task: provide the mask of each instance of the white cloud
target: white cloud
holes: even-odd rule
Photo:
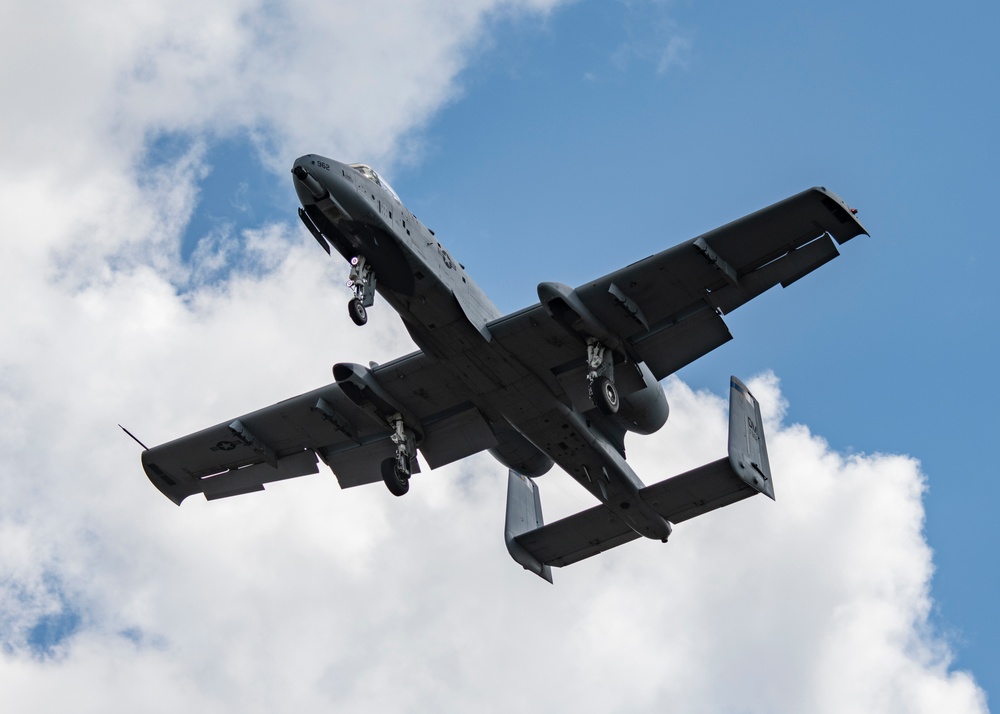
[[[34,494],[26,525],[37,542],[17,539],[20,557],[4,560],[19,583],[54,572],[84,612],[85,626],[55,661],[36,661],[20,649],[4,654],[5,697],[23,712],[65,706],[72,687],[98,681],[93,708],[125,707],[153,694],[163,709],[179,705],[262,711],[285,705],[353,711],[532,707],[654,710],[667,700],[676,711],[939,711],[985,711],[982,695],[966,673],[950,672],[947,645],[927,626],[930,553],[921,535],[923,478],[915,461],[899,456],[840,457],[803,427],[767,422],[779,502],[755,499],[678,527],[670,546],[641,542],[558,572],[555,588],[520,570],[508,559],[501,543],[504,473],[488,456],[419,477],[407,499],[392,499],[379,487],[340,492],[329,474],[271,486],[266,493],[213,503],[193,500],[178,510],[145,482],[124,437],[112,436],[114,413],[137,399],[124,393],[110,403],[69,403],[65,419],[98,422],[73,428],[59,450],[38,457],[54,483]],[[191,346],[201,337],[212,350],[246,337],[252,354],[228,380],[222,367],[193,360],[154,382],[137,374],[123,377],[146,392],[158,408],[135,416],[154,435],[232,413],[233,402],[276,398],[246,395],[247,385],[274,379],[286,395],[294,386],[287,372],[303,364],[302,354],[262,346],[283,330],[293,340],[310,321],[311,289],[291,279],[315,263],[307,251],[295,249],[280,281],[255,288],[283,291],[283,306],[231,316],[235,304],[263,307],[277,295],[252,299],[242,288],[220,297],[211,314],[176,310],[176,319],[160,328],[167,338]],[[630,456],[637,469],[652,480],[718,456],[724,447],[725,405],[714,395],[693,393],[679,380],[667,383],[675,414],[662,436],[633,441]],[[773,378],[750,383],[767,406],[781,402]],[[171,413],[208,384],[213,393],[188,414]],[[546,500],[571,484],[554,473],[540,482]],[[138,372],[159,346],[153,345],[118,365]],[[360,330],[361,348],[375,354],[377,337]],[[97,383],[80,389],[90,399],[107,390]],[[337,330],[353,330],[344,316],[334,316]],[[386,349],[400,348],[397,332]],[[102,444],[88,460],[88,445]]]
[[[409,348],[400,323],[383,304],[363,331],[353,328],[345,312],[344,267],[326,257],[297,225],[269,224],[243,234],[243,269],[212,285],[191,278],[216,267],[210,246],[192,269],[179,262],[179,238],[197,200],[205,147],[215,135],[251,130],[281,160],[310,149],[393,159],[404,137],[457,92],[455,78],[493,13],[519,8],[544,10],[549,3],[434,3],[266,3],[10,4],[3,8],[0,85],[9,102],[0,120],[0,215],[5,216],[0,255],[7,269],[0,296],[8,308],[0,330],[0,680],[0,708],[11,711],[306,710],[580,710],[780,711],[985,711],[984,696],[968,674],[951,670],[948,645],[928,624],[931,553],[922,535],[924,479],[912,458],[884,455],[844,457],[801,426],[784,424],[777,380],[764,376],[749,385],[770,409],[767,425],[779,501],[752,500],[679,527],[669,547],[643,541],[558,572],[555,588],[516,568],[501,544],[505,473],[486,455],[418,477],[408,498],[394,500],[380,486],[341,492],[329,472],[269,487],[267,493],[175,508],[142,477],[136,448],[115,426],[120,420],[148,442],[158,442],[318,385],[334,361],[384,361]],[[650,482],[720,456],[725,447],[725,403],[673,380],[666,383],[674,414],[661,435],[630,440],[630,460]],[[191,151],[148,174],[138,170],[148,139],[160,131],[190,132]],[[80,624],[48,657],[27,646],[32,626],[70,607]],[[576,485],[555,473],[541,481],[549,517],[588,502]]]
[[[689,62],[689,57],[693,44],[693,40],[689,37],[676,35],[670,37],[662,51],[657,67],[657,73],[664,73],[674,67],[679,67],[683,68],[687,66]]]
[[[687,68],[695,42],[691,32],[681,27],[672,14],[672,3],[667,0],[621,0],[625,13],[626,40],[616,48],[611,58],[613,64],[623,69],[636,60],[654,65],[658,74],[663,74],[674,68]]]

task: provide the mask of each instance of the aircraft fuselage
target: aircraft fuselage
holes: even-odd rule
[[[671,525],[638,496],[643,483],[626,462],[620,437],[601,414],[577,409],[551,389],[551,375],[536,374],[525,362],[492,339],[488,326],[503,315],[427,227],[414,217],[386,183],[367,167],[346,165],[317,155],[305,155],[293,164],[294,185],[303,207],[303,221],[327,252],[332,248],[354,264],[351,277],[359,283],[351,309],[356,322],[363,322],[375,292],[399,314],[413,340],[424,352],[447,364],[456,380],[455,388],[464,390],[493,429],[498,445],[490,451],[503,464],[531,477],[543,474],[555,462],[641,535],[665,541]],[[654,415],[652,431],[666,420],[666,403],[658,384],[648,372],[635,366]],[[587,346],[581,343],[581,365],[587,360]]]

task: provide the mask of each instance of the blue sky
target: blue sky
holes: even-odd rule
[[[411,573],[368,527],[425,529],[442,520],[501,511],[503,502],[456,470],[451,489],[401,505],[351,501],[347,492],[297,502],[293,483],[256,501],[163,508],[139,471],[136,455],[86,417],[69,420],[73,435],[39,463],[30,458],[47,444],[34,430],[83,383],[98,395],[72,413],[124,420],[146,441],[158,442],[320,384],[334,361],[385,359],[408,348],[395,317],[384,304],[363,332],[347,332],[341,274],[297,224],[288,166],[302,152],[373,164],[505,312],[533,303],[538,282],[582,283],[816,184],[827,186],[853,205],[870,233],[843,245],[841,257],[788,289],[771,291],[726,318],[735,340],[678,373],[686,386],[723,395],[729,375],[775,374],[788,410],[774,428],[792,440],[800,423],[845,465],[821,517],[829,544],[870,541],[873,553],[905,529],[875,466],[869,483],[850,470],[896,453],[917,461],[927,490],[916,498],[915,582],[931,587],[909,636],[951,653],[941,672],[967,672],[988,696],[1000,693],[1000,628],[993,604],[1000,585],[1000,540],[992,526],[1000,489],[991,461],[998,388],[992,383],[998,252],[990,221],[1000,118],[995,40],[1000,11],[986,2],[961,5],[864,3],[717,6],[685,2],[486,3],[457,12],[428,0],[419,10],[388,2],[343,20],[335,54],[307,31],[328,10],[309,3],[280,3],[263,15],[249,2],[244,18],[191,4],[157,19],[136,13],[121,20],[136,45],[67,40],[79,87],[65,87],[65,120],[81,126],[72,138],[42,95],[22,75],[7,68],[5,79],[25,110],[11,114],[0,177],[6,187],[5,261],[27,265],[6,289],[9,304],[27,305],[6,324],[0,384],[8,417],[5,498],[3,563],[4,665],[26,691],[56,676],[45,662],[71,663],[120,695],[125,685],[110,673],[129,647],[182,681],[179,703],[229,702],[182,664],[199,640],[166,627],[183,597],[143,563],[156,562],[198,592],[236,593],[260,604],[255,639],[217,619],[196,620],[226,636],[299,646],[283,632],[299,620],[269,603],[282,598],[254,567],[229,571],[232,556],[209,545],[247,537],[266,563],[310,563],[343,595],[366,603],[374,581],[422,589],[414,613],[440,596],[434,580],[363,570],[372,553]],[[672,582],[687,555],[662,562],[640,555],[602,565],[628,583]],[[791,456],[778,478],[778,502],[751,529],[803,513],[790,481],[808,479]],[[50,490],[41,474],[67,472],[84,443],[107,467]],[[390,637],[393,628],[377,619],[371,630],[343,621],[329,623],[341,648]],[[523,587],[517,567],[499,562],[508,601],[530,596],[541,613],[559,605]],[[701,600],[737,606],[724,572],[699,583]],[[575,593],[600,586],[603,571],[557,572],[557,585]],[[852,579],[851,565],[822,574],[827,544],[817,535],[815,584]],[[471,678],[447,691],[455,708],[475,702],[474,688],[499,686]],[[77,38],[93,18],[69,14],[51,34]],[[915,711],[918,705],[845,699],[846,708]],[[689,553],[729,554],[706,533],[692,538]],[[712,397],[690,398],[675,383],[670,394],[701,416]],[[219,34],[190,30],[192,19],[218,12]],[[611,609],[635,606],[622,592],[594,590]],[[24,38],[43,37],[45,22],[24,10]],[[806,657],[819,640],[790,637],[786,653]],[[340,666],[362,681],[376,672],[323,660],[326,680]],[[322,560],[299,547],[295,535],[323,542]],[[292,558],[268,561],[277,532]],[[434,643],[430,662],[449,663],[458,655]],[[351,531],[335,524],[349,521],[352,507],[369,520]],[[130,583],[125,601],[103,589],[110,583]],[[469,661],[490,663],[493,651],[473,648]],[[431,635],[404,618],[413,643]],[[782,708],[762,694],[752,711]],[[239,689],[235,663],[220,679]],[[266,695],[283,702],[282,679]],[[40,152],[57,135],[59,152]],[[628,634],[635,623],[611,618]],[[481,555],[503,561],[502,548]]]
[[[937,569],[933,587],[942,627],[958,629],[959,661],[971,664],[988,690],[996,692],[1000,625],[992,610],[1000,584],[997,536],[990,527],[1000,487],[991,463],[997,389],[988,378],[994,367],[997,282],[990,273],[998,254],[987,223],[995,182],[998,66],[990,48],[997,12],[984,5],[946,13],[935,3],[901,12],[889,4],[848,3],[807,8],[796,2],[718,9],[681,2],[670,6],[671,30],[691,41],[680,62],[658,74],[657,55],[638,52],[616,63],[614,50],[630,43],[658,47],[655,8],[586,3],[561,11],[533,41],[514,41],[515,53],[498,48],[468,79],[469,94],[428,130],[435,150],[418,181],[475,210],[441,232],[468,266],[480,262],[460,244],[478,232],[488,246],[486,286],[510,308],[541,279],[582,282],[606,265],[633,260],[810,185],[827,185],[856,207],[871,235],[843,246],[843,258],[786,291],[775,291],[730,317],[733,342],[680,373],[693,386],[719,390],[723,375],[772,369],[780,376],[792,419],[806,423],[839,450],[912,453],[928,473],[927,530]],[[523,248],[503,257],[512,236],[538,256],[525,266]],[[403,196],[413,195],[409,173],[395,181]]]
[[[970,665],[991,692],[1000,686],[994,674],[1000,623],[990,612],[1000,583],[997,537],[988,526],[1000,495],[1000,484],[988,464],[997,422],[992,374],[998,285],[991,272],[999,253],[988,226],[998,153],[998,65],[991,47],[997,11],[983,2],[949,13],[933,2],[901,12],[891,4],[843,3],[834,8],[793,3],[718,8],[686,3],[583,3],[556,10],[546,21],[504,20],[493,25],[491,41],[460,76],[461,95],[412,136],[416,156],[384,170],[408,205],[438,232],[503,309],[514,310],[533,300],[535,284],[546,279],[578,284],[812,185],[826,185],[854,206],[872,235],[843,246],[841,259],[786,291],[773,291],[729,319],[734,341],[680,373],[692,386],[720,391],[729,371],[750,375],[769,368],[779,375],[795,421],[803,421],[842,451],[912,453],[928,474],[927,529],[937,571],[933,585],[939,625],[959,638],[959,663]],[[212,212],[235,200],[233,167],[258,171],[247,145],[220,144],[206,186],[223,177],[226,193],[206,192],[190,228],[197,236]],[[286,177],[259,176],[254,211],[283,210],[275,194],[294,207]],[[674,37],[676,52],[664,67],[664,53]]]

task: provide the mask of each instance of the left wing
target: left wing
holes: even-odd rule
[[[787,286],[839,255],[834,242],[843,243],[866,231],[840,197],[823,188],[813,188],[574,289],[568,300],[577,301],[619,346],[635,362],[645,362],[657,379],[662,379],[732,338],[721,317],[777,284]],[[486,326],[493,338],[514,354],[531,357],[523,360],[559,394],[569,392],[568,383],[581,383],[582,353],[581,338],[567,330],[564,322],[578,319],[574,313],[557,321],[551,306],[537,305],[494,321]],[[565,379],[571,371],[575,379]]]
[[[142,452],[142,463],[149,480],[178,506],[187,496],[201,492],[210,500],[264,489],[265,483],[319,472],[317,456],[334,471],[343,489],[380,480],[380,462],[395,455],[390,426],[370,404],[354,402],[336,382]],[[419,450],[432,469],[497,445],[492,429],[456,379],[421,351],[372,368],[369,375],[396,409],[405,410],[419,430]]]

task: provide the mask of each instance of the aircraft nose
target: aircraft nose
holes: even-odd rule
[[[291,172],[293,174],[296,191],[303,203],[312,202],[321,200],[329,195],[329,191],[317,177],[320,172],[316,170],[318,166],[325,168],[329,167],[329,162],[318,158],[314,155],[305,155],[295,160]],[[320,163],[316,164],[319,159]]]
[[[301,170],[308,171],[310,161],[314,161],[314,155],[307,154],[300,157],[295,160],[291,169],[292,173],[297,177]]]
[[[368,209],[367,205],[359,206],[357,193],[354,183],[347,177],[352,170],[346,165],[319,155],[309,154],[300,157],[294,161],[291,171],[295,190],[302,205],[306,207],[320,203],[324,206],[324,210],[331,210],[330,205],[336,206],[336,214],[342,218],[349,218],[353,215],[363,215]]]

